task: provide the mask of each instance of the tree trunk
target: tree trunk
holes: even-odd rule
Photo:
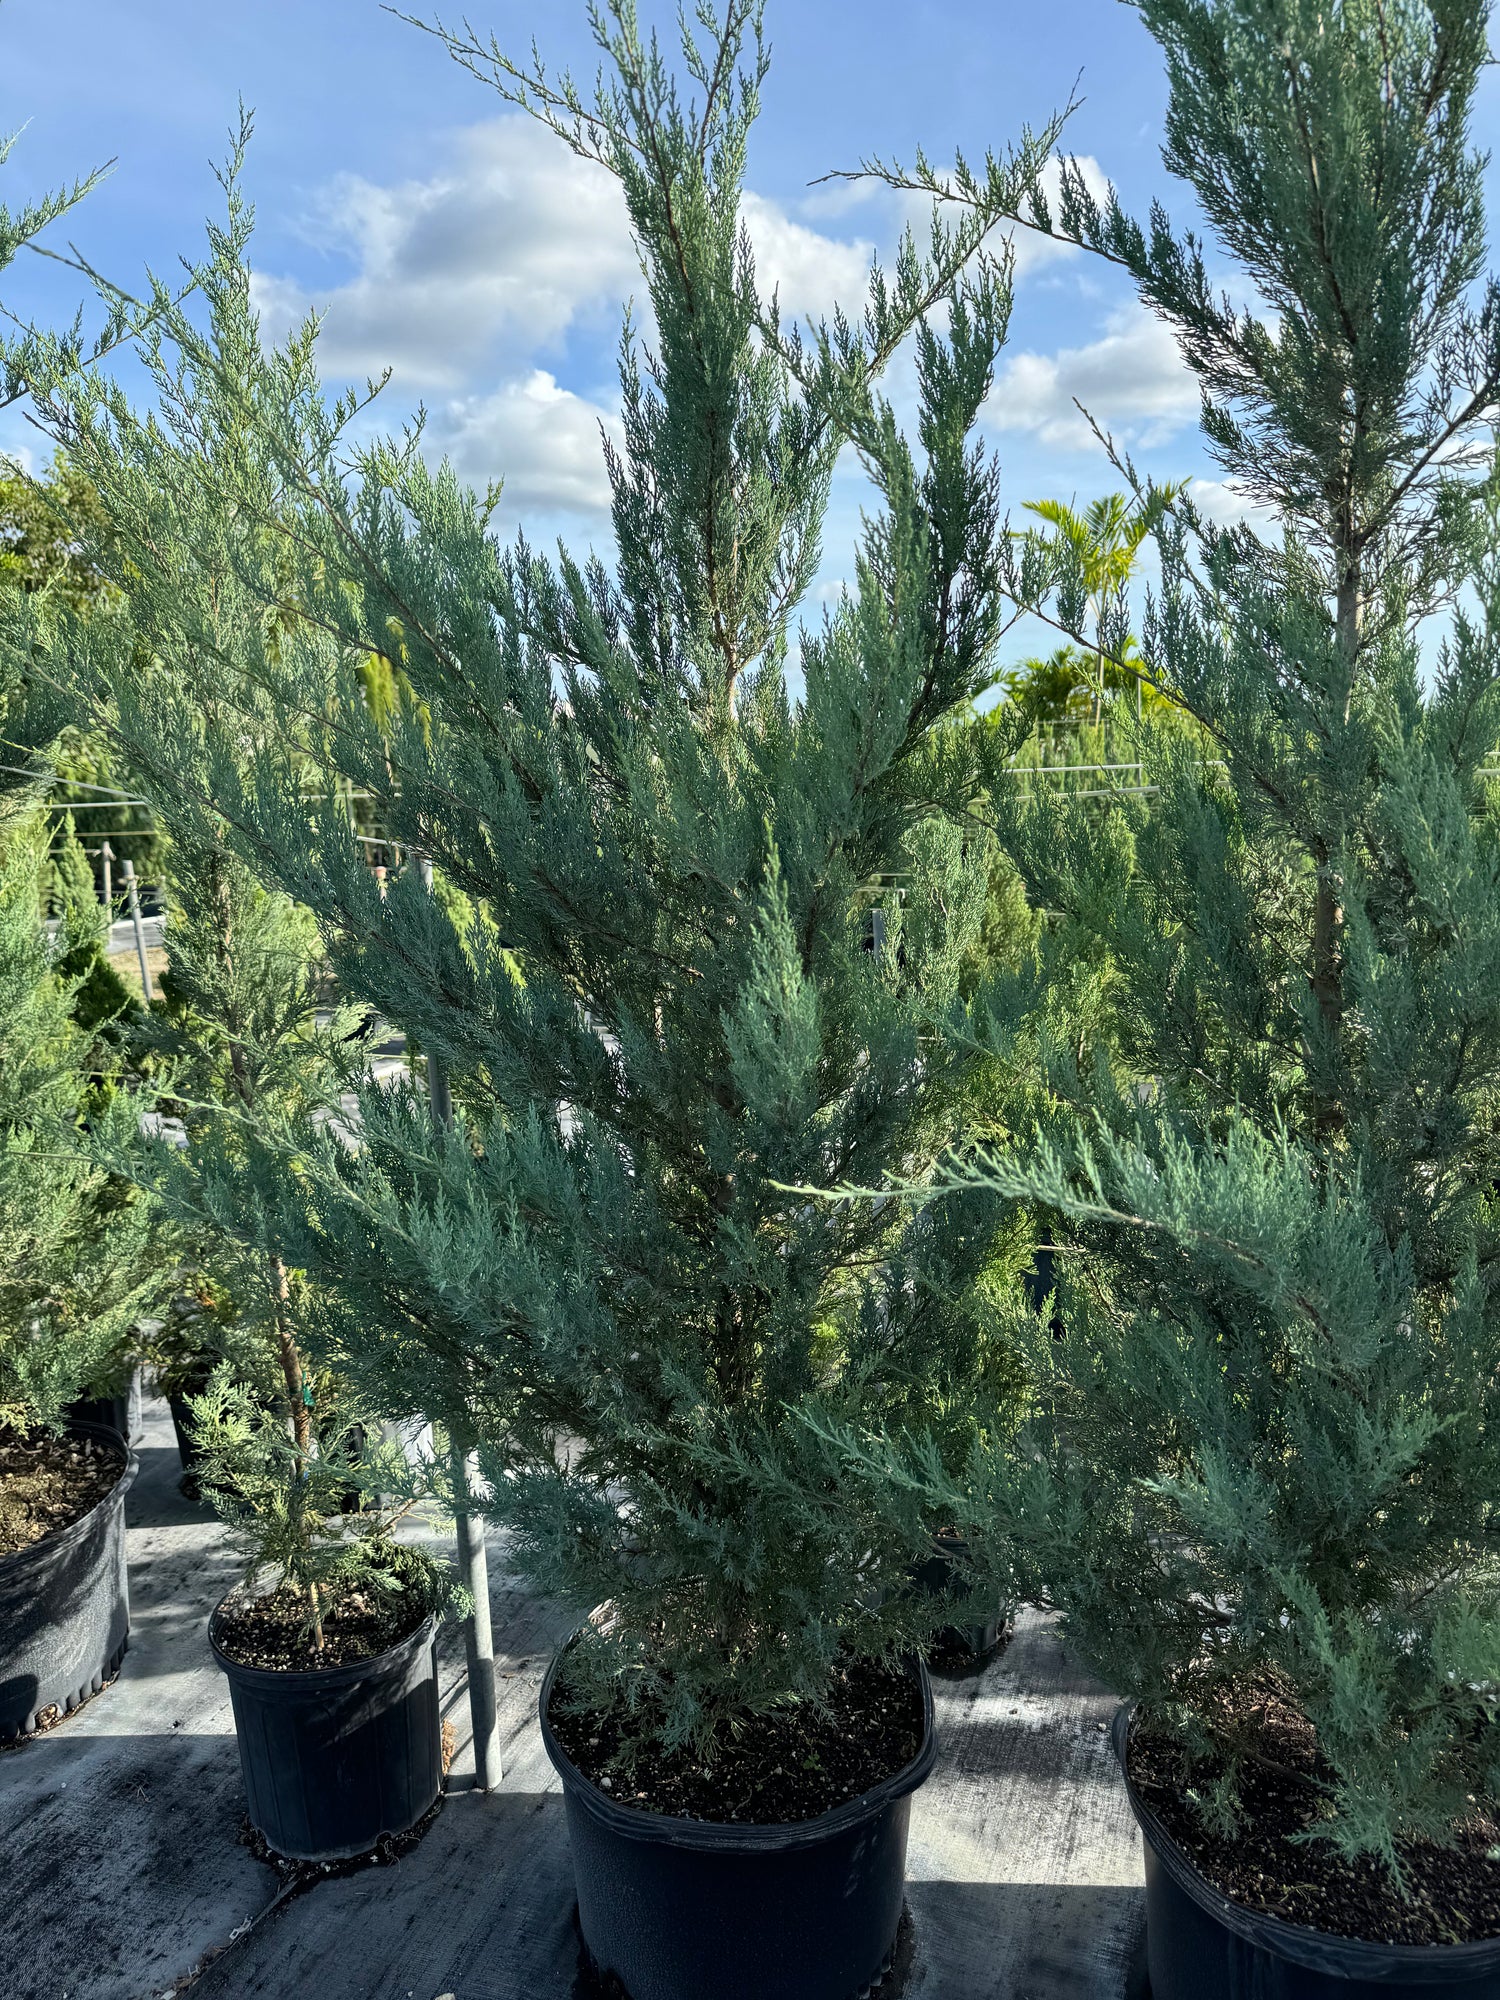
[[[1311,986],[1325,1026],[1333,1036],[1341,1030],[1344,1014],[1342,983],[1342,935],[1344,924],[1341,877],[1335,843],[1329,840],[1318,854],[1313,916]],[[1343,672],[1341,712],[1335,727],[1347,725],[1350,716],[1362,634],[1363,603],[1362,566],[1357,555],[1350,553],[1341,557],[1336,604],[1335,641]],[[1331,1097],[1321,1096],[1317,1113],[1317,1128],[1324,1137],[1338,1130],[1343,1122],[1342,1110]]]
[[[305,1469],[312,1457],[311,1422],[306,1400],[303,1364],[291,1327],[288,1309],[289,1290],[285,1263],[279,1255],[274,1253],[267,1258],[268,1281],[270,1286],[278,1355],[288,1398],[293,1436],[301,1466]],[[312,1617],[314,1649],[322,1652],[324,1644],[320,1597],[316,1583],[309,1581],[307,1591]]]

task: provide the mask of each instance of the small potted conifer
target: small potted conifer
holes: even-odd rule
[[[976,257],[987,221],[941,227],[872,282],[865,316],[792,338],[760,295],[740,213],[746,146],[766,68],[757,0],[733,0],[698,45],[684,29],[692,104],[623,3],[597,16],[611,77],[592,101],[461,41],[452,48],[621,182],[656,323],[649,353],[625,338],[622,439],[606,443],[616,561],[500,550],[482,500],[402,446],[378,442],[350,470],[304,332],[280,355],[259,350],[238,205],[202,280],[211,331],[166,315],[192,385],[153,430],[112,399],[73,399],[62,427],[119,527],[139,627],[154,651],[184,659],[189,618],[201,676],[278,718],[249,775],[226,747],[211,789],[245,856],[319,916],[340,983],[404,1027],[446,1077],[456,1109],[446,1130],[413,1086],[361,1089],[358,1148],[265,1149],[255,1197],[342,1312],[348,1368],[381,1404],[461,1412],[522,1565],[582,1617],[542,1688],[543,1737],[563,1779],[587,1954],[637,2000],[842,2000],[880,1978],[896,1943],[910,1797],[934,1761],[930,1689],[912,1650],[945,1606],[910,1586],[912,1556],[942,1520],[891,1525],[857,1501],[801,1409],[926,1421],[997,1362],[975,1286],[992,1259],[997,1204],[986,1194],[914,1217],[888,1201],[826,1213],[798,1185],[927,1169],[963,1128],[971,1058],[939,1038],[983,924],[987,869],[966,828],[986,732],[949,727],[991,680],[1002,621],[996,466],[972,435],[1007,321],[1005,267]],[[800,634],[837,454],[851,438],[871,476],[873,510],[844,591]],[[874,389],[877,371],[914,328],[921,455]],[[337,794],[364,793],[401,864],[376,885]],[[391,711],[377,724],[365,692],[372,659],[389,675]],[[211,619],[180,585],[198,576]]]
[[[244,1575],[210,1618],[209,1642],[230,1683],[251,1820],[274,1850],[302,1860],[348,1858],[414,1826],[434,1803],[443,1777],[435,1650],[438,1613],[447,1593],[442,1568],[392,1537],[388,1512],[359,1505],[362,1441],[376,1421],[314,1337],[320,1296],[286,1255],[277,1231],[244,1230],[259,1204],[246,1130],[295,1132],[337,1105],[350,1010],[323,1006],[323,958],[311,913],[255,881],[230,845],[207,778],[215,702],[225,690],[184,672],[181,658],[153,654],[124,590],[60,636],[38,621],[26,628],[26,670],[126,757],[166,836],[167,958],[160,997],[133,1038],[133,1052],[171,1129],[143,1135],[138,1101],[119,1100],[96,1122],[90,1143],[99,1160],[145,1186],[177,1230],[172,1274],[180,1303],[157,1328],[156,1351],[191,1438],[193,1477],[244,1550]],[[180,785],[160,782],[160,740],[168,733],[182,762]],[[126,699],[94,668],[104,660],[125,669]],[[369,1465],[369,1479],[389,1487],[391,1469]],[[246,730],[240,717],[233,743],[245,755]]]
[[[1500,736],[1500,474],[1489,433],[1500,405],[1500,292],[1472,296],[1483,266],[1482,159],[1471,150],[1470,114],[1486,51],[1486,8],[1425,2],[1305,7],[1297,0],[1140,0],[1168,62],[1167,164],[1198,196],[1216,245],[1175,234],[1160,211],[1144,232],[1067,169],[1055,215],[1025,207],[1021,219],[1123,264],[1203,385],[1205,431],[1248,515],[1226,529],[1177,499],[1159,534],[1163,579],[1132,666],[1213,741],[1206,755],[1179,732],[1143,732],[1149,790],[1100,819],[1041,793],[1002,828],[1031,893],[1109,966],[1113,1019],[1093,1062],[1049,1064],[1050,1109],[1035,1149],[998,1152],[977,1178],[1057,1213],[1061,1337],[1034,1340],[1037,1411],[1016,1454],[976,1451],[971,1482],[918,1468],[917,1486],[1023,1560],[1089,1660],[1135,1703],[1116,1729],[1127,1787],[1146,1839],[1149,1981],[1156,2000],[1211,1994],[1394,1996],[1500,1991],[1500,1383],[1496,1147],[1500,1076],[1500,847],[1494,755]],[[1065,574],[1042,613],[1076,628],[1081,579]],[[1243,308],[1216,289],[1231,264],[1250,281]],[[982,199],[986,176],[960,168],[953,193]]]
[[[191,1403],[197,1481],[245,1552],[244,1576],[214,1611],[208,1632],[215,1659],[229,1680],[250,1819],[275,1851],[295,1858],[327,1861],[367,1853],[385,1836],[408,1832],[439,1796],[443,1765],[435,1652],[438,1618],[447,1596],[442,1570],[422,1551],[394,1540],[389,1516],[369,1506],[350,1511],[351,1467],[360,1456],[368,1414],[327,1378],[306,1369],[298,1408],[270,1382],[247,1381],[225,1365]],[[296,1310],[296,1285],[267,1305],[284,1327]]]
[[[184,1265],[201,1305],[174,1351],[193,1450],[193,1477],[245,1552],[244,1575],[210,1618],[210,1645],[230,1684],[251,1820],[274,1850],[299,1859],[346,1859],[410,1829],[435,1803],[442,1775],[435,1630],[446,1591],[442,1569],[420,1551],[395,1541],[387,1512],[359,1504],[358,1465],[374,1418],[314,1339],[319,1297],[273,1236],[248,1249],[229,1223],[256,1199],[239,1122],[258,1117],[292,1129],[338,1097],[334,1079],[348,1011],[337,1007],[320,1026],[321,953],[310,913],[256,884],[225,842],[215,816],[178,797],[161,796],[170,916],[164,998],[149,1031],[163,1107],[180,1121],[181,1141],[103,1135],[100,1147],[149,1186],[182,1230]],[[102,705],[99,718],[122,733],[129,719]]]

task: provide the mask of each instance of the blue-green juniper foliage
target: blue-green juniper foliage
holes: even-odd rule
[[[147,1209],[89,1160],[80,1142],[81,1128],[104,1087],[93,1037],[76,1019],[79,986],[97,955],[97,913],[80,897],[64,909],[55,940],[45,931],[41,900],[49,835],[38,807],[47,775],[45,723],[39,722],[11,658],[0,661],[0,760],[10,768],[0,774],[0,1275],[0,1429],[61,1428],[67,1404],[115,1368],[155,1295],[151,1227]],[[94,184],[92,178],[17,211],[0,204],[0,273]],[[0,342],[0,403],[19,394],[21,357],[29,344]],[[22,585],[0,566],[0,619],[22,595]],[[53,596],[40,588],[26,615],[34,627],[51,618]],[[49,344],[55,368],[78,358],[75,339]],[[14,142],[0,140],[0,165]]]
[[[1001,828],[1032,895],[1108,954],[1116,998],[1112,1059],[1050,1062],[1054,1109],[1033,1154],[995,1157],[977,1179],[1069,1218],[1058,1305],[1067,1338],[1035,1343],[1038,1410],[1021,1453],[977,1456],[962,1494],[929,1465],[927,1497],[980,1517],[1067,1612],[1075,1639],[1113,1685],[1142,1700],[1223,1771],[1201,1802],[1220,1829],[1234,1826],[1238,1773],[1259,1751],[1254,1690],[1289,1698],[1314,1725],[1328,1776],[1317,1836],[1397,1864],[1403,1836],[1445,1837],[1473,1804],[1500,1811],[1500,1614],[1496,1507],[1500,1489],[1500,838],[1493,762],[1500,733],[1500,485],[1488,467],[1500,372],[1500,292],[1482,277],[1481,169],[1468,126],[1486,43],[1486,8],[1463,0],[1141,0],[1171,84],[1165,160],[1196,196],[1212,235],[1207,248],[1156,211],[1143,229],[1067,170],[1056,211],[1018,203],[1022,219],[1116,261],[1175,333],[1203,388],[1205,434],[1234,488],[1265,511],[1218,529],[1180,497],[1159,532],[1162,574],[1133,662],[1210,740],[1147,729],[1141,745],[1154,795],[1123,801],[1108,822],[1039,796]],[[1064,574],[1040,609],[1081,642],[1082,577]],[[1031,1003],[1024,992],[995,1004],[995,1045],[1006,1046]],[[991,200],[993,175],[961,167],[951,187],[961,202]],[[1210,273],[1233,264],[1247,280],[1243,307],[1218,292]],[[922,167],[897,182],[930,187],[943,178]]]
[[[614,559],[499,548],[484,504],[407,438],[355,445],[343,436],[360,400],[323,400],[310,328],[278,354],[261,350],[244,265],[249,222],[236,194],[202,282],[210,333],[179,314],[153,347],[161,420],[144,425],[108,384],[51,399],[57,426],[110,512],[136,631],[163,669],[143,676],[87,629],[65,666],[109,688],[136,744],[155,744],[159,780],[210,797],[252,865],[318,915],[339,978],[445,1066],[458,1112],[439,1133],[418,1087],[362,1088],[356,1145],[309,1146],[263,1120],[260,1200],[289,1257],[333,1292],[341,1354],[386,1414],[454,1417],[469,1429],[525,1565],[582,1612],[607,1604],[574,1661],[582,1691],[636,1704],[646,1736],[713,1747],[752,1709],[819,1693],[840,1653],[900,1647],[930,1610],[903,1591],[910,1543],[849,1497],[828,1450],[791,1412],[815,1398],[849,1415],[932,1419],[997,1359],[983,1290],[997,1204],[986,1195],[914,1217],[892,1203],[831,1215],[789,1185],[922,1174],[962,1129],[970,1056],[938,1035],[980,930],[986,883],[967,829],[987,733],[958,725],[992,677],[1003,615],[996,467],[972,436],[1006,326],[1006,266],[982,253],[988,213],[906,243],[857,316],[796,335],[761,295],[739,212],[747,141],[766,67],[756,0],[736,0],[683,39],[690,103],[625,4],[594,17],[608,70],[590,99],[461,39],[452,50],[619,178],[640,252],[650,336],[626,327],[621,441],[607,447]],[[872,512],[845,595],[801,629],[837,453],[852,442],[872,480]],[[172,678],[208,677],[244,710],[259,748],[248,780],[230,722],[207,772],[174,754]],[[336,797],[335,776],[368,795],[402,865],[377,884]],[[902,337],[915,339],[919,437],[909,444],[874,383]],[[1037,170],[1052,134],[1017,149],[1011,201]],[[390,695],[377,715],[367,697],[372,658]]]

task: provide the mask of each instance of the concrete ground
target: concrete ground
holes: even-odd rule
[[[574,2000],[580,1993],[563,1804],[536,1725],[537,1688],[563,1624],[507,1576],[501,1536],[489,1550],[506,1778],[497,1793],[474,1793],[459,1635],[451,1633],[442,1655],[443,1708],[458,1737],[447,1802],[421,1844],[403,1858],[288,1894],[240,1842],[243,1806],[227,1688],[206,1646],[206,1616],[233,1576],[233,1559],[209,1511],[183,1500],[166,1406],[149,1401],[141,1474],[128,1502],[133,1641],[117,1683],[49,1733],[0,1755],[0,1993],[8,2000],[255,2000]],[[936,1682],[939,1766],[914,1803],[908,1867],[913,1957],[904,1990],[911,2000],[1126,2000],[1142,1921],[1141,1848],[1106,1739],[1114,1699],[1077,1670],[1046,1619],[1025,1613],[1009,1647],[979,1675]]]

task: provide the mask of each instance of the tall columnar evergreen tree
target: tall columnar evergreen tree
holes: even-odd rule
[[[36,597],[41,614],[63,606],[74,619],[108,605],[115,589],[85,553],[85,543],[96,544],[109,533],[96,493],[60,453],[45,473],[30,473],[17,462],[0,458],[0,590],[18,589]],[[35,728],[55,736],[48,749],[51,803],[70,806],[81,815],[96,848],[107,838],[116,863],[129,859],[143,882],[158,882],[162,856],[149,810],[137,797],[135,785],[102,737],[80,729],[55,710],[46,693],[23,682],[22,689],[36,707]],[[74,859],[59,821],[53,840],[54,866],[70,866]],[[113,885],[121,881],[119,866],[112,871]],[[106,871],[98,870],[102,889]]]
[[[80,1126],[99,1098],[93,1039],[74,1019],[79,978],[94,941],[81,905],[65,915],[55,948],[44,931],[40,896],[48,837],[36,805],[48,767],[40,752],[51,730],[28,710],[24,685],[10,656],[0,658],[0,726],[6,769],[0,773],[0,1265],[0,1427],[21,1431],[60,1426],[65,1406],[111,1366],[156,1295],[151,1219],[146,1207],[89,1161],[79,1143]],[[96,183],[95,175],[15,211],[0,203],[0,273]],[[0,339],[0,408],[21,397],[34,342]],[[0,619],[32,578],[16,574],[0,535]],[[55,374],[77,364],[84,354],[78,330],[45,344]],[[93,353],[124,329],[124,317],[114,312]],[[0,166],[15,140],[0,140]]]
[[[79,1138],[96,1089],[93,1040],[73,1019],[73,984],[56,973],[38,902],[38,870],[47,835],[40,817],[12,792],[0,821],[0,1249],[5,1277],[0,1290],[0,1427],[20,1431],[60,1427],[65,1406],[106,1374],[159,1293],[151,1217],[147,1206],[90,1160]]]
[[[50,373],[59,378],[82,359],[81,333],[77,327],[66,338],[25,333],[18,339],[11,329],[25,325],[0,296],[5,331],[0,336],[0,410],[16,404],[27,394],[29,365],[44,352]],[[8,595],[49,579],[56,596],[58,563],[40,560],[29,512],[24,524],[18,524],[13,462],[0,458],[0,591]],[[19,252],[37,248],[42,234],[89,193],[102,176],[97,173],[14,210],[0,200],[0,278],[13,265]],[[8,760],[15,768],[3,774],[7,798],[18,792],[13,778],[26,775],[25,754],[48,734],[44,724],[28,729],[22,713],[24,688],[12,656],[4,660],[6,678],[0,685],[6,701],[5,747],[23,754]],[[0,136],[0,168],[6,164],[19,134]],[[125,322],[117,312],[111,316],[110,333],[122,333]],[[105,350],[106,335],[89,351],[93,359]],[[37,764],[36,776],[43,775],[44,767]]]
[[[1500,290],[1482,290],[1481,161],[1470,148],[1470,111],[1485,52],[1485,9],[1471,0],[1141,0],[1171,83],[1165,161],[1196,195],[1215,238],[1207,249],[1157,211],[1144,229],[1068,171],[1056,216],[1022,205],[1030,222],[1122,264],[1176,334],[1202,385],[1208,443],[1262,520],[1217,530],[1179,499],[1160,533],[1164,582],[1142,632],[1139,668],[1213,739],[1210,759],[1161,737],[1150,804],[1123,804],[1106,842],[1077,810],[1039,797],[1005,829],[1032,893],[1108,948],[1116,972],[1116,1060],[1051,1067],[1057,1115],[1032,1156],[994,1160],[983,1183],[1047,1200],[1072,1221],[1059,1307],[1067,1339],[1040,1344],[1041,1411],[1023,1457],[975,1469],[1099,1669],[1180,1735],[1205,1812],[1231,1826],[1245,1763],[1262,1754],[1262,1698],[1288,1700],[1314,1727],[1327,1785],[1316,1837],[1397,1863],[1406,1836],[1447,1837],[1467,1810],[1500,1808],[1497,1113],[1500,1109],[1500,838],[1493,760],[1500,725],[1500,487],[1487,465],[1500,380]],[[1081,579],[1065,575],[1046,612],[1076,631]],[[1228,260],[1254,288],[1240,307],[1209,281]],[[985,175],[960,170],[958,195],[983,200]]]
[[[7,312],[6,336],[0,339],[0,408],[16,403],[27,394],[31,362],[45,354],[48,368],[67,367],[98,358],[121,339],[133,323],[129,309],[117,304],[108,313],[105,327],[91,343],[85,343],[80,321],[64,336],[41,334],[28,328],[18,314]],[[36,248],[43,233],[87,196],[105,175],[107,167],[80,178],[72,186],[46,193],[16,210],[0,201],[0,275],[12,265],[20,252]],[[20,134],[0,135],[0,168],[6,164]]]
[[[285,733],[260,739],[252,785],[232,752],[191,780],[157,731],[161,769],[218,800],[247,856],[320,916],[341,981],[409,1030],[448,1074],[458,1112],[445,1134],[412,1089],[362,1090],[358,1151],[328,1145],[290,1172],[267,1150],[263,1199],[302,1261],[342,1300],[348,1353],[390,1410],[462,1411],[527,1566],[582,1611],[607,1602],[574,1658],[579,1691],[634,1704],[648,1737],[721,1747],[736,1716],[820,1691],[843,1653],[880,1653],[910,1635],[906,1540],[849,1510],[821,1443],[789,1413],[809,1400],[926,1420],[994,1360],[977,1277],[992,1253],[994,1204],[985,1196],[913,1218],[890,1203],[832,1216],[789,1188],[811,1181],[923,1174],[961,1129],[968,1058],[936,1035],[981,918],[984,879],[965,851],[983,732],[946,727],[989,682],[1002,615],[996,466],[971,436],[1006,326],[1005,269],[975,256],[989,221],[965,219],[872,280],[865,316],[794,337],[761,296],[739,212],[747,142],[765,71],[759,0],[733,0],[705,46],[684,38],[691,104],[622,3],[598,23],[612,73],[592,100],[469,43],[453,50],[619,178],[639,248],[653,331],[622,345],[623,441],[607,450],[615,560],[498,549],[483,505],[407,440],[346,448],[314,377],[312,334],[264,355],[249,306],[238,209],[205,281],[211,343],[178,322],[179,356],[156,349],[164,426],[143,428],[118,394],[59,403],[63,432],[103,496],[128,564],[135,624],[170,680],[208,676]],[[876,503],[845,593],[812,629],[794,623],[818,562],[830,475],[846,438],[869,469]],[[377,887],[340,811],[304,796],[305,756],[373,794],[405,864]],[[150,737],[158,680],[128,673],[88,628],[78,655]],[[915,446],[873,386],[881,365],[914,328],[920,408]],[[382,723],[365,698],[367,661],[386,662],[399,697]],[[1012,163],[1012,200],[1041,157],[1030,141]]]
[[[74,1019],[83,1030],[103,1038],[115,1057],[122,1053],[124,1036],[139,1015],[141,1007],[109,957],[110,914],[101,903],[91,864],[70,812],[54,818],[42,879],[43,901],[65,947],[54,969],[72,987]]]

